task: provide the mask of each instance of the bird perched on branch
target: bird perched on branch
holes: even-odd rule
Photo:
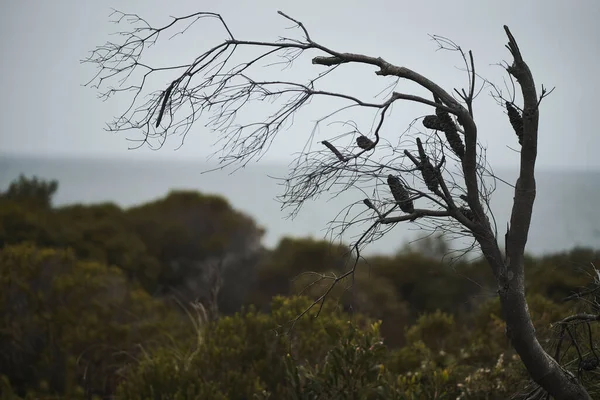
[[[414,206],[413,202],[410,198],[408,191],[398,177],[397,177],[389,173],[387,180],[388,185],[393,196],[402,211],[409,214],[414,212]]]
[[[361,149],[365,150],[369,150],[373,148],[374,146],[374,142],[365,136],[364,135],[360,135],[360,136],[356,138],[356,143]]]

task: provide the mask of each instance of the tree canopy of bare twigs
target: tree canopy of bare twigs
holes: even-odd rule
[[[365,245],[387,233],[398,224],[412,224],[422,228],[472,239],[488,262],[497,281],[508,337],[535,382],[557,399],[584,399],[590,397],[579,381],[542,348],[536,337],[525,299],[524,256],[536,192],[535,173],[540,102],[549,92],[542,86],[539,96],[532,74],[509,28],[504,26],[512,62],[504,65],[513,87],[510,98],[504,98],[501,90],[478,76],[473,55],[445,37],[432,36],[441,48],[457,52],[462,59],[468,79],[464,89],[448,91],[417,71],[393,64],[378,56],[338,51],[317,41],[303,23],[283,13],[278,13],[297,28],[295,38],[283,37],[273,42],[239,39],[218,13],[202,12],[175,18],[157,29],[137,15],[115,12],[116,22],[132,24],[130,30],[118,32],[119,42],[110,42],[96,48],[85,61],[98,66],[98,72],[89,84],[100,90],[104,99],[120,93],[130,95],[131,104],[107,126],[109,131],[136,131],[144,133],[139,145],[161,146],[171,135],[185,136],[204,117],[207,130],[215,134],[221,166],[243,166],[265,153],[276,136],[293,126],[295,116],[313,101],[325,99],[325,104],[341,104],[339,108],[326,111],[316,123],[306,145],[292,165],[280,199],[293,215],[308,201],[325,194],[333,196],[346,191],[356,192],[357,198],[332,221],[331,229],[344,236],[351,227],[361,226],[360,234],[352,238],[353,264],[341,276],[328,276],[330,286],[315,303],[322,305],[327,295],[335,285],[353,276]],[[502,238],[489,207],[493,187],[483,178],[495,176],[486,161],[484,147],[479,144],[474,101],[483,87],[491,87],[493,95],[507,111],[506,138],[520,144],[520,174],[515,184],[514,203],[509,223]],[[189,34],[191,27],[208,19],[219,21],[223,39],[207,50],[191,56],[188,63],[150,66],[142,55],[162,37]],[[383,79],[412,81],[425,95],[397,91],[394,84],[382,93],[382,100],[360,98],[352,94],[324,89],[322,82],[348,64],[363,65]],[[430,110],[428,114],[416,118],[394,143],[390,139],[399,129],[389,123],[394,105],[404,102],[416,103]],[[259,67],[272,71],[306,61],[308,55],[314,67],[314,76],[304,82],[286,79],[262,78]],[[361,111],[371,113],[374,123],[366,128],[343,116]],[[322,126],[341,126],[342,132],[313,143]],[[151,79],[158,75],[168,83],[150,92]],[[257,54],[240,59],[240,49],[250,49]],[[252,114],[251,122],[239,123],[244,112]],[[516,99],[519,87],[522,103]],[[265,119],[255,117],[262,112]]]

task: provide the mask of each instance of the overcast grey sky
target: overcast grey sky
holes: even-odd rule
[[[109,22],[111,7],[138,14],[156,24],[167,23],[169,15],[180,15],[200,10],[220,12],[239,38],[275,40],[281,35],[292,35],[289,23],[276,14],[279,9],[304,22],[314,39],[339,51],[366,53],[421,72],[449,90],[464,83],[463,76],[456,68],[461,63],[456,54],[438,52],[427,34],[445,35],[474,53],[479,73],[497,83],[502,84],[503,71],[493,64],[510,58],[502,25],[507,24],[515,36],[538,84],[557,88],[542,104],[538,164],[543,167],[600,168],[600,135],[597,129],[600,83],[597,71],[600,58],[600,0],[561,1],[534,0],[522,1],[388,1],[310,0],[296,1],[256,0],[252,1],[142,0],[71,0],[3,1],[0,14],[0,86],[3,92],[0,98],[0,152],[60,155],[58,154],[140,157],[202,158],[208,154],[202,124],[196,127],[180,150],[174,152],[175,141],[158,152],[145,150],[127,151],[126,135],[104,132],[104,123],[127,105],[120,99],[105,104],[97,99],[95,91],[81,86],[94,72],[93,67],[78,62],[97,45],[103,44],[117,27]],[[475,109],[481,140],[488,148],[488,159],[497,166],[515,166],[519,156],[506,145],[515,146],[514,136],[505,116],[485,91],[478,100]],[[301,149],[312,121],[321,115],[305,114],[306,119],[279,137],[265,160],[279,161],[291,159],[290,154]],[[203,37],[187,37],[195,46],[176,46],[164,56],[191,59],[224,37],[220,31],[199,27],[192,33]],[[337,74],[337,86],[350,85],[360,93],[373,94],[382,89],[371,69],[348,69],[347,75]],[[304,62],[291,71],[318,73],[324,68]],[[406,122],[417,116],[409,106],[394,111],[406,114]]]

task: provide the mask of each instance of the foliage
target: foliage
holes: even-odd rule
[[[43,246],[57,246],[60,242],[60,235],[57,231],[57,226],[51,212],[43,209],[28,207],[26,203],[21,203],[11,200],[0,200],[0,248],[8,245],[26,242],[31,242]]]
[[[368,265],[372,275],[381,277],[392,283],[399,298],[411,305],[411,317],[412,321],[416,320],[421,314],[439,311],[455,314],[468,313],[477,307],[476,298],[491,285],[489,272],[478,263],[456,262],[450,265],[437,258],[432,258],[410,251],[399,253],[392,257],[377,256],[368,259]]]
[[[455,323],[453,316],[448,314],[443,313],[437,309],[435,313],[423,315],[417,320],[416,324],[410,327],[406,333],[407,342],[411,344],[421,340],[428,348],[434,351],[441,351],[453,346],[451,334],[456,330]]]
[[[13,181],[5,192],[0,193],[0,200],[8,200],[15,201],[33,208],[50,208],[52,204],[52,198],[58,188],[58,182],[55,180],[49,181],[41,180],[36,177],[28,178],[23,175],[21,175],[18,179]]]
[[[522,387],[526,384],[526,373],[517,355],[513,355],[510,360],[506,361],[504,353],[501,353],[492,367],[484,367],[478,368],[466,376],[457,386],[461,394],[456,398],[461,400],[472,399],[500,400],[508,398],[515,393],[515,388]]]
[[[261,313],[252,307],[244,311],[208,324],[202,329],[201,340],[184,350],[170,352],[162,350],[150,355],[125,373],[125,378],[119,389],[119,397],[125,399],[167,398],[180,399],[246,399],[264,391],[275,394],[275,398],[281,398],[281,393],[285,391],[285,377],[286,355],[308,364],[320,362],[335,343],[346,333],[354,329],[345,316],[328,305],[323,309],[320,318],[314,318],[316,310],[309,312],[305,318],[298,320],[291,331],[289,323],[311,304],[307,298],[288,298],[276,297],[273,301],[270,314]]]
[[[156,283],[161,293],[177,292],[186,300],[193,300],[199,290],[207,291],[206,273],[212,265],[227,263],[227,269],[244,274],[244,269],[252,266],[251,260],[253,255],[261,250],[260,241],[265,231],[256,225],[253,219],[231,208],[227,200],[219,196],[205,195],[190,191],[173,191],[167,197],[127,210],[127,218],[133,230],[145,245],[149,255],[158,260],[160,267],[156,277]],[[224,284],[236,284],[230,281]]]
[[[94,260],[106,264],[120,267],[130,279],[139,281],[151,293],[156,287],[156,282],[160,267],[158,260],[149,253],[147,246],[139,235],[132,230],[128,224],[126,212],[114,204],[106,203],[86,206],[78,205],[63,207],[56,210],[56,218],[61,222],[62,230],[61,244],[65,247],[74,249],[78,257],[85,260]]]
[[[589,269],[590,265],[600,265],[600,251],[589,249],[576,248],[568,252],[543,256],[538,259],[529,258],[527,261],[526,277],[529,283],[529,293],[537,293],[555,302],[561,302],[567,297],[588,284],[590,280]]]
[[[179,318],[158,301],[127,281],[119,269],[94,262],[84,262],[77,260],[71,251],[44,249],[25,244],[5,247],[0,252],[0,302],[2,333],[0,337],[0,370],[4,372],[19,393],[35,388],[45,394],[60,393],[71,395],[79,390],[84,376],[87,389],[100,391],[111,390],[116,366],[127,359],[124,352],[133,352],[138,342],[151,344],[167,326],[171,335],[176,334]]]
[[[327,273],[331,272],[338,273],[343,270],[349,260],[349,254],[348,249],[342,246],[308,238],[295,239],[286,237],[280,240],[278,245],[259,265],[257,273],[257,286],[261,288],[252,300],[254,304],[263,305],[268,304],[273,296],[295,294],[306,287],[301,283],[308,283],[316,278],[308,275],[295,286],[291,279],[296,279],[301,273]]]
[[[352,327],[326,355],[322,364],[310,365],[298,365],[288,353],[285,359],[286,378],[287,384],[283,392],[285,398],[300,400],[323,399],[364,399],[380,397],[381,393],[385,391],[385,368],[382,362],[385,358],[386,350],[379,336],[379,323],[375,323],[363,331]]]
[[[186,191],[175,191],[164,198],[126,210],[110,203],[87,205],[70,205],[57,208],[41,207],[35,202],[25,200],[46,188],[57,189],[56,183],[22,177],[10,185],[9,190],[0,196],[0,247],[27,241],[42,246],[74,250],[78,258],[116,266],[122,269],[130,280],[139,282],[151,294],[175,293],[185,301],[199,298],[208,303],[213,284],[209,276],[218,265],[220,285],[216,298],[225,312],[233,313],[246,303],[253,288],[254,270],[263,252],[260,240],[264,232],[251,218],[235,210],[221,197]]]
[[[332,291],[318,317],[319,303],[301,318],[295,321],[329,286],[332,278],[346,270],[350,261],[347,247],[313,239],[284,238],[272,251],[261,247],[262,229],[220,197],[191,192],[173,192],[166,197],[127,210],[111,203],[51,207],[52,183],[21,177],[0,199],[0,386],[4,398],[46,398],[50,396],[73,398],[175,399],[298,398],[343,398],[352,392],[359,399],[504,399],[527,386],[526,372],[505,337],[505,325],[493,281],[481,261],[449,263],[438,256],[444,245],[430,240],[418,251],[408,248],[394,255],[368,257],[358,263],[354,280],[346,278]],[[590,282],[590,262],[600,263],[598,250],[578,249],[565,253],[526,258],[527,300],[540,343],[553,355],[561,329],[555,322],[574,313],[589,312],[593,302],[562,301]],[[565,343],[560,359],[576,374],[580,359],[574,346]],[[572,327],[584,357],[590,354],[587,326]],[[597,370],[584,373],[585,383],[592,391]],[[591,331],[597,347],[600,326],[592,324]],[[178,301],[171,301],[168,292],[178,293]],[[217,300],[217,312],[213,314],[211,302]],[[336,397],[341,388],[353,388]]]

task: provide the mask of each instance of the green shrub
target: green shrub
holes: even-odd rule
[[[285,357],[286,383],[283,390],[284,398],[299,400],[326,399],[363,399],[378,398],[385,389],[385,368],[383,363],[386,355],[386,350],[379,335],[380,323],[376,323],[364,331],[352,326],[327,353],[322,362],[311,365],[298,365],[289,354]]]
[[[321,362],[343,337],[356,328],[349,322],[349,318],[327,302],[317,319],[318,306],[313,308],[292,325],[289,324],[311,305],[311,301],[305,298],[291,298],[275,297],[272,302],[270,314],[259,312],[253,307],[232,316],[225,317],[204,326],[201,331],[201,339],[195,343],[190,342],[187,349],[176,352],[163,349],[149,354],[143,360],[127,369],[118,391],[119,398],[126,400],[136,400],[162,398],[194,400],[209,399],[246,399],[256,395],[268,393],[280,399],[287,390],[286,377],[286,362],[287,354],[300,364],[313,365]],[[364,323],[361,318],[355,317],[358,324]]]
[[[16,392],[21,395],[31,389],[41,393],[75,396],[85,382],[86,389],[102,393],[112,390],[118,365],[127,362],[139,343],[149,344],[161,336],[161,332],[168,328],[172,336],[178,331],[180,317],[166,308],[164,304],[152,298],[144,291],[128,282],[120,269],[93,262],[78,261],[71,251],[41,249],[31,245],[6,246],[0,250],[0,325],[4,327],[0,335],[0,370],[6,374]]]

